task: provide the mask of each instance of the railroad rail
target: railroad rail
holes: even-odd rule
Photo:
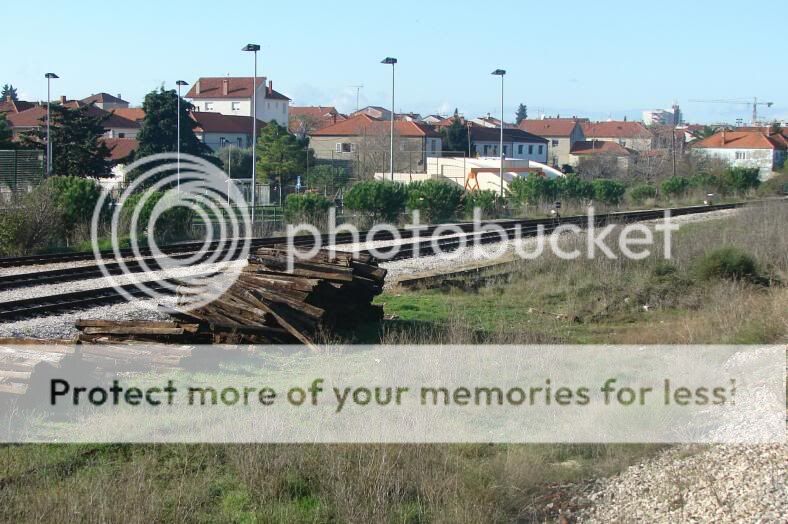
[[[4,302],[0,302],[0,321],[16,320],[48,314],[59,313],[126,301],[122,293],[112,286],[76,292]],[[433,237],[409,244],[404,244],[387,256],[384,252],[379,258],[382,262],[433,255],[436,251],[445,252],[469,245],[494,243],[501,241],[501,235],[496,231],[476,233],[472,242],[463,241],[461,237],[448,236],[435,241]],[[515,234],[526,236],[535,234],[541,225],[547,234],[560,225],[575,224],[582,227],[587,224],[588,218],[585,214],[570,217],[520,220],[491,221],[502,225],[507,239],[514,238]],[[660,219],[664,216],[665,209],[617,212],[595,215],[595,226],[602,226],[609,223],[621,223]],[[672,217],[741,207],[741,203],[694,206],[670,209]],[[55,270],[56,275],[49,272],[31,273],[6,277],[8,283],[14,278],[34,282],[35,275],[51,279],[45,283],[50,283],[60,278],[67,278],[66,270]],[[167,284],[177,283],[177,279],[169,279],[144,281],[147,287],[162,291],[168,288]],[[131,283],[120,287],[132,296],[143,296],[144,292]],[[282,238],[268,239],[255,247],[283,244]],[[314,240],[310,235],[297,238],[296,244],[307,245]],[[391,239],[391,232],[381,231],[380,237],[375,236],[375,240]],[[473,224],[459,224],[464,231],[472,231]],[[413,230],[402,230],[403,236],[413,235]],[[89,274],[86,269],[85,273],[75,279],[88,278],[83,275]],[[424,231],[435,231],[434,225]],[[69,268],[72,274],[80,268]],[[101,271],[97,267],[86,266],[91,269]],[[368,254],[370,250],[359,250]],[[35,285],[43,283],[39,280]]]

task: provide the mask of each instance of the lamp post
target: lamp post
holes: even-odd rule
[[[251,214],[250,212],[252,227],[254,224],[256,197],[256,137],[256,101],[257,79],[257,52],[261,49],[260,45],[250,43],[243,47],[241,51],[252,52],[254,59],[254,71],[251,96],[252,128],[252,169],[251,192]],[[279,191],[281,195],[282,188],[280,185]]]
[[[504,105],[504,78],[506,71],[502,69],[497,69],[490,74],[500,76],[501,80],[501,109],[500,132],[500,142],[499,146],[500,162],[499,177],[500,175],[500,192],[502,198],[504,196],[503,181],[503,166],[504,162],[503,141],[504,111],[503,107]]]
[[[181,91],[182,86],[188,85],[186,81],[180,80],[176,80],[177,90],[177,191],[180,192],[180,160],[181,138],[181,115],[180,111]]]
[[[392,90],[391,94],[392,98],[390,121],[390,170],[392,182],[394,179],[394,167],[393,152],[394,148],[393,141],[394,126],[395,106],[395,92],[394,90],[395,86],[394,82],[395,78],[394,74],[395,66],[397,59],[392,57],[387,57],[380,63],[392,66]]]
[[[46,174],[47,176],[51,175],[52,163],[52,150],[50,136],[50,124],[51,116],[50,112],[51,100],[51,91],[50,87],[51,79],[56,79],[60,77],[54,73],[46,73],[45,76],[47,80],[47,119],[46,140],[47,144],[46,155]]]

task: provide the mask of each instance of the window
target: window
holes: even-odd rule
[[[220,146],[221,148],[226,147],[227,143],[227,139],[224,137],[220,137],[219,142],[220,142]]]
[[[205,102],[205,110],[208,111],[213,111],[214,105],[213,107],[213,102]]]
[[[357,149],[356,148],[355,144],[351,143],[336,143],[336,152],[339,153],[349,153],[353,152]]]
[[[538,154],[541,155],[543,154],[543,145],[539,145],[538,148]]]
[[[270,110],[271,108],[271,103],[269,102],[267,102],[267,109]]]
[[[484,145],[484,155],[482,156],[489,156],[488,153],[489,145]]]
[[[286,114],[286,106],[287,108],[286,104],[282,104],[282,114]]]
[[[521,155],[522,155],[524,150],[524,146],[521,144],[519,144],[518,147],[518,154]]]
[[[505,145],[503,147],[503,155],[506,156],[508,151],[508,147],[509,146]]]
[[[559,144],[559,140],[556,139],[552,139],[552,143],[551,141],[552,147],[557,147]]]
[[[232,111],[239,111],[240,109],[240,102],[233,102],[232,101],[231,106]]]
[[[118,134],[118,138],[125,138],[125,133],[119,132]]]
[[[737,151],[735,154],[736,161],[737,160],[746,160],[747,158],[747,152],[743,151]]]
[[[528,155],[533,155],[533,145],[529,145],[528,148]]]
[[[242,148],[242,137],[238,137],[237,140],[237,146],[238,148]]]

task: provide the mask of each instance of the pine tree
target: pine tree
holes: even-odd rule
[[[0,93],[0,101],[4,101],[10,96],[13,101],[18,101],[17,89],[12,85],[8,84],[4,84]]]
[[[4,150],[13,149],[14,143],[13,145],[12,138],[13,134],[10,126],[7,121],[6,114],[4,113],[0,113],[0,150]]]
[[[443,151],[458,154],[465,154],[468,150],[468,133],[466,127],[462,123],[459,117],[455,116],[450,126],[446,127],[441,130]]]
[[[261,181],[277,182],[281,179],[283,185],[289,184],[296,176],[305,172],[306,168],[308,145],[308,139],[300,140],[295,136],[289,133],[285,127],[279,125],[275,120],[265,126],[256,142],[257,170]]]
[[[520,103],[517,110],[516,115],[516,124],[519,125],[523,120],[527,119],[528,115],[527,110],[527,106],[521,103]]]
[[[111,176],[110,152],[102,138],[105,132],[104,122],[109,115],[98,111],[91,105],[71,109],[59,104],[52,104],[51,112],[52,175],[98,178]],[[44,147],[47,132],[43,128],[27,133],[23,138],[23,143],[29,147]]]

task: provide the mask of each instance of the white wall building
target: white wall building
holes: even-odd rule
[[[775,170],[781,168],[785,163],[788,146],[788,138],[780,133],[771,133],[768,129],[764,131],[728,131],[724,130],[696,143],[692,144],[691,151],[694,155],[701,155],[722,160],[734,167],[759,168],[761,180],[770,178]]]
[[[200,77],[191,87],[185,98],[189,99],[194,106],[196,111],[221,113],[225,115],[250,116],[252,111],[252,91],[253,77]],[[255,91],[256,113],[257,119],[266,122],[276,121],[280,125],[287,127],[289,120],[289,98],[273,89],[273,84],[270,80],[266,86],[266,77],[258,77]]]
[[[546,163],[548,152],[548,140],[519,129],[503,128],[503,154],[508,159],[532,160],[537,162]],[[479,157],[499,157],[500,135],[500,129],[476,126],[471,126],[470,131],[470,137],[472,146]]]

